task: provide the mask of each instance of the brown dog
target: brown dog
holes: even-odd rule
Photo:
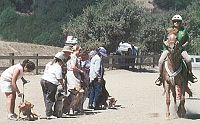
[[[33,112],[32,111],[32,110],[34,106],[31,102],[26,101],[24,102],[18,106],[19,110],[19,115],[17,119],[18,121],[20,119],[20,115],[22,112],[24,116],[27,116],[27,119],[30,121],[35,120],[37,118],[38,120],[38,115]]]
[[[68,91],[71,93],[71,100],[72,100],[70,104],[70,110],[72,110],[72,114],[71,111],[68,113],[74,115],[75,113],[74,114],[75,109],[77,111],[83,111],[83,106],[82,102],[84,93],[84,90],[83,89],[75,90],[77,89],[73,89]]]
[[[75,111],[77,111],[78,113],[78,111],[82,112],[83,110],[83,104],[84,100],[83,102],[84,90],[82,89],[76,90],[76,88],[68,90],[70,93],[70,95],[64,99],[63,104],[63,113],[71,115],[75,115]]]

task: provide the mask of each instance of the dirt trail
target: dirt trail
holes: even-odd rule
[[[155,86],[154,81],[158,75],[157,73],[143,73],[133,72],[122,70],[114,70],[112,71],[106,71],[105,76],[106,82],[107,80],[106,86],[111,96],[115,97],[117,100],[117,109],[102,110],[94,111],[86,110],[84,115],[79,115],[75,117],[67,117],[51,120],[40,119],[30,123],[39,124],[49,124],[58,123],[62,124],[66,123],[71,124],[100,124],[104,123],[109,124],[189,124],[200,124],[200,95],[199,91],[200,87],[200,83],[195,83],[190,86],[194,94],[193,99],[186,99],[187,117],[183,119],[177,118],[173,112],[171,120],[165,120],[165,98],[166,97],[162,96],[163,91],[162,87]],[[43,100],[41,88],[39,83],[40,81],[41,75],[27,75],[24,77],[32,82],[25,85],[25,99],[31,101],[35,106],[34,108],[35,112],[41,115],[44,118],[45,112]],[[8,121],[6,117],[6,113],[5,96],[1,92],[0,97],[0,111],[2,114],[0,117],[0,124],[17,124],[13,121]],[[200,79],[200,70],[194,70],[194,74]],[[16,122],[22,124],[26,124],[26,121]],[[19,98],[16,102],[16,104],[19,103]],[[171,106],[172,111],[173,109],[173,102]],[[19,86],[21,83],[19,80]],[[185,96],[188,98],[188,95]]]

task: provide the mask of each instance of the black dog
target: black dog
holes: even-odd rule
[[[109,96],[109,95],[108,91],[107,91],[105,86],[106,82],[103,78],[101,81],[102,88],[102,92],[101,93],[98,97],[96,103],[96,105],[94,109],[106,109],[108,106],[107,102],[106,102]]]

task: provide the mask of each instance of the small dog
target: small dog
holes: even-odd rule
[[[34,105],[30,102],[26,101],[22,103],[18,106],[19,110],[19,115],[17,119],[18,121],[20,119],[20,115],[22,112],[25,117],[26,115],[29,121],[35,120],[37,118],[38,120],[38,115],[32,111],[34,110],[33,109]]]
[[[58,92],[56,96],[56,99],[54,107],[54,114],[59,118],[61,118],[63,114],[63,105],[64,97],[65,97],[63,93],[65,92],[61,90],[58,90]]]
[[[117,101],[116,99],[112,97],[113,98],[111,98],[107,100],[108,102],[108,108],[115,108],[115,105]]]

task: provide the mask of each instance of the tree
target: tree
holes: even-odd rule
[[[189,5],[195,0],[153,0],[153,4],[154,2],[158,7],[159,8],[165,10],[177,10],[175,11],[179,10],[177,11],[181,10],[186,9],[188,5]]]
[[[133,2],[128,1],[124,0],[112,0],[110,1],[104,0],[104,2],[98,4],[93,6],[87,7],[84,11],[84,13],[80,16],[71,20],[70,22],[63,26],[63,31],[65,35],[72,35],[78,37],[83,45],[85,44],[89,44],[88,49],[91,49],[95,47],[93,46],[99,47],[96,45],[102,45],[106,46],[109,50],[113,52],[117,47],[119,42],[123,40],[132,43],[136,42],[136,38],[137,34],[140,30],[141,25],[142,25],[140,20],[143,18],[143,12],[144,10],[140,8]]]

